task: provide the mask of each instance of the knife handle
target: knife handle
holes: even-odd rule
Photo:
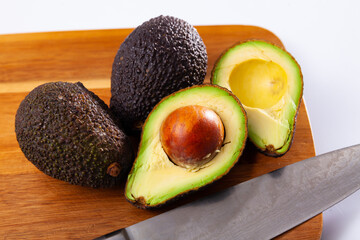
[[[107,234],[94,239],[95,240],[131,240],[128,235],[125,228],[124,228],[117,230]]]

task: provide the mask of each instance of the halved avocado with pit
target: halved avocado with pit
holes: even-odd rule
[[[258,149],[267,155],[274,156],[280,156],[286,153],[290,148],[295,130],[296,117],[300,104],[303,92],[303,84],[302,75],[300,67],[294,58],[287,52],[283,49],[267,42],[256,40],[239,43],[227,50],[219,59],[212,70],[211,83],[224,87],[232,91],[239,99],[243,105],[247,113],[248,119],[249,138]]]
[[[233,166],[237,162],[243,151],[247,137],[247,119],[246,114],[239,100],[229,91],[224,88],[213,85],[201,85],[182,90],[170,95],[162,100],[152,111],[148,116],[143,128],[138,154],[128,178],[125,191],[125,195],[128,201],[141,208],[150,208],[159,206],[171,200],[188,192],[196,190],[213,182],[228,173]],[[211,112],[215,112],[221,120],[224,130],[224,138],[220,148],[216,150],[216,154],[208,161],[203,162],[197,167],[185,167],[175,163],[168,156],[163,147],[160,134],[163,124],[176,110],[188,109],[193,108],[209,109],[204,115],[210,114],[209,119],[213,118]],[[193,141],[207,141],[204,137]],[[202,122],[201,117],[198,121]],[[198,137],[194,135],[190,137]]]

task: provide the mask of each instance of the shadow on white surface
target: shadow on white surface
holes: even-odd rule
[[[324,226],[321,240],[355,240],[360,238],[360,206],[359,202],[360,196],[360,191],[357,191],[352,195],[328,210],[323,214]]]

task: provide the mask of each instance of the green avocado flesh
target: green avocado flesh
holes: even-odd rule
[[[80,83],[53,82],[38,86],[27,95],[18,108],[15,120],[15,130],[17,139],[21,149],[28,160],[34,164],[41,171],[50,176],[73,184],[92,187],[109,187],[120,183],[121,178],[127,174],[133,159],[132,151],[128,138],[119,127],[117,122],[110,112],[106,104],[93,93],[88,90]]]
[[[190,191],[199,189],[199,188],[209,184],[225,175],[235,164],[242,153],[247,137],[247,118],[244,110],[237,98],[229,91],[223,88],[213,85],[202,85],[185,89],[177,92],[163,99],[153,110],[149,115],[143,128],[142,136],[137,158],[129,175],[126,186],[125,195],[128,200],[138,206],[144,208],[154,207],[163,204],[171,199]],[[209,108],[215,112],[221,119],[223,123],[225,131],[225,137],[223,146],[214,158],[204,165],[197,169],[188,169],[178,166],[171,162],[162,147],[160,140],[160,129],[163,122],[170,113],[179,108],[189,105],[197,105]]]
[[[299,65],[291,55],[284,50],[272,44],[262,41],[248,41],[239,44],[227,50],[216,63],[212,72],[211,83],[224,87],[232,91],[239,99],[243,105],[247,113],[248,119],[249,138],[259,150],[268,155],[273,156],[279,156],[285,154],[289,149],[294,135],[296,119],[303,91],[303,85],[302,74]]]

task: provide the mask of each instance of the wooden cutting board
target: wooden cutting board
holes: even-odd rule
[[[258,153],[250,143],[247,144],[244,154],[229,174],[219,181],[205,189],[162,209],[153,211],[137,209],[125,200],[122,186],[111,189],[94,189],[72,185],[52,178],[42,173],[25,158],[17,144],[14,128],[15,113],[21,101],[33,88],[42,83],[53,81],[81,81],[108,104],[110,96],[110,76],[113,59],[121,43],[132,30],[128,29],[112,30],[82,31],[7,35],[0,35],[0,201],[0,235],[6,239],[90,239],[133,224],[169,210],[175,207],[252,178],[315,155],[313,140],[305,106],[302,102],[298,117],[294,141],[291,149],[285,156],[278,158],[271,158]],[[282,46],[280,40],[272,33],[262,28],[251,26],[202,26],[197,28],[206,45],[209,58],[206,80],[209,83],[209,75],[215,61],[224,50],[239,41],[250,39],[263,39]],[[322,216],[321,214],[278,237],[278,239],[320,239],[322,225]]]

